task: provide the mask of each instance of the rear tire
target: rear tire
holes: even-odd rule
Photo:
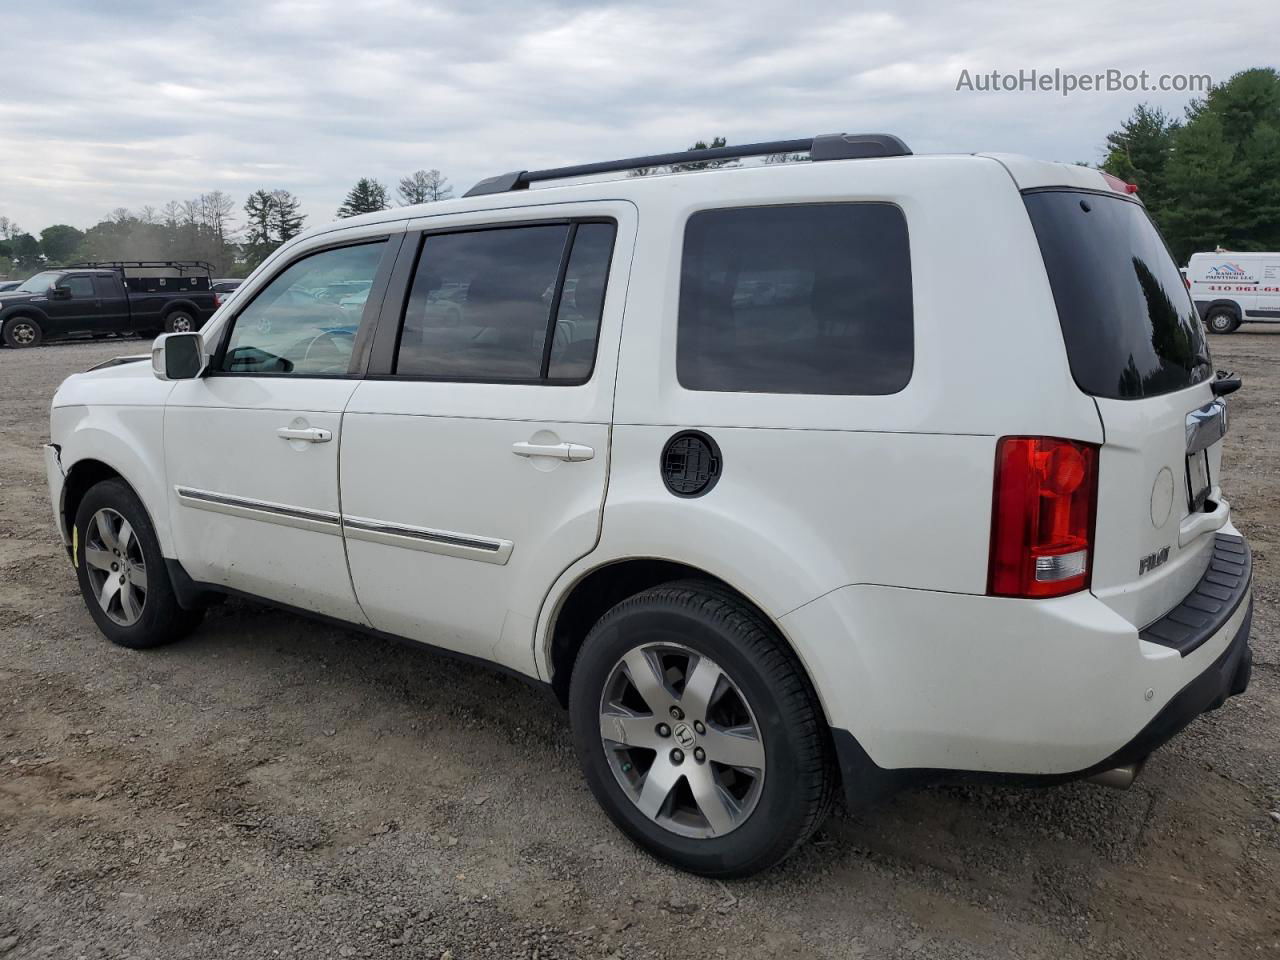
[[[13,348],[21,348],[38,346],[44,337],[39,323],[34,318],[26,316],[11,317],[3,326],[3,339],[6,345]]]
[[[598,621],[582,646],[571,678],[569,706],[574,743],[588,785],[607,814],[622,831],[655,856],[685,870],[711,877],[742,877],[767,869],[787,857],[819,827],[830,808],[838,780],[827,726],[815,693],[801,666],[768,621],[736,595],[711,583],[688,579],[661,585],[620,602]],[[643,669],[656,662],[657,670],[647,675]]]
[[[120,479],[99,481],[84,496],[76,512],[73,554],[80,588],[87,608],[102,633],[114,644],[138,650],[157,646],[182,638],[197,626],[204,613],[185,610],[178,604],[154,530],[144,507],[134,491]]]
[[[183,310],[175,310],[166,316],[164,330],[169,333],[178,332],[190,332],[196,329],[194,319],[191,314]]]
[[[1217,334],[1229,334],[1234,332],[1242,322],[1234,312],[1224,309],[1218,309],[1210,312],[1206,319],[1206,325],[1211,332]]]

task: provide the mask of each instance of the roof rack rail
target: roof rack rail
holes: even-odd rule
[[[180,276],[185,276],[187,270],[196,270],[211,274],[215,268],[210,262],[199,260],[105,260],[101,261],[85,261],[68,264],[62,269],[113,269],[123,272],[128,269],[176,269]]]
[[[830,134],[805,139],[765,142],[662,154],[533,171],[516,171],[481,180],[463,195],[469,197],[526,189],[534,182],[651,167],[791,153],[808,153],[811,162],[879,157],[907,156],[913,153],[900,138],[889,134]]]

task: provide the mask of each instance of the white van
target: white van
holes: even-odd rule
[[[1234,332],[1242,322],[1280,322],[1280,253],[1225,253],[1196,253],[1189,260],[1187,276],[1191,293],[1201,317],[1211,332],[1224,334]]]
[[[150,648],[195,629],[205,606],[221,594],[247,595],[381,635],[408,639],[517,673],[561,700],[589,788],[622,830],[663,859],[708,876],[744,876],[779,861],[817,828],[839,786],[857,810],[909,784],[970,777],[1047,784],[1086,777],[1124,786],[1149,754],[1198,716],[1244,690],[1250,679],[1251,556],[1222,489],[1222,447],[1234,377],[1214,374],[1201,324],[1175,264],[1139,199],[1094,169],[1006,156],[914,156],[896,136],[830,136],[508,174],[481,182],[463,198],[386,211],[311,230],[276,250],[202,331],[157,339],[151,355],[70,377],[54,397],[46,456],[53,509],[91,617],[112,642]],[[370,292],[350,313],[311,292],[359,282]],[[743,162],[805,152],[806,162]]]

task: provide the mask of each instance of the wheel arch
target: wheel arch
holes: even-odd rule
[[[1204,305],[1200,307],[1201,320],[1207,320],[1208,316],[1218,310],[1225,310],[1235,314],[1238,321],[1243,318],[1243,310],[1238,302],[1229,298],[1220,298],[1208,301],[1202,301],[1196,306]]]
[[[663,583],[686,579],[702,580],[748,605],[770,624],[797,661],[817,693],[824,715],[828,716],[821,690],[800,648],[780,622],[765,606],[733,583],[697,565],[668,558],[651,556],[616,558],[579,571],[574,579],[561,589],[550,607],[545,629],[540,633],[539,666],[549,681],[553,694],[562,705],[567,705],[569,686],[577,654],[591,627],[611,608],[626,598]]]
[[[185,312],[191,315],[193,323],[197,329],[207,317],[207,311],[203,311],[193,300],[184,298],[172,300],[161,309],[159,316],[162,322],[167,320],[173,313],[180,311]]]
[[[64,476],[60,515],[69,533],[74,523],[75,513],[85,493],[96,483],[106,479],[119,478],[131,488],[143,505],[164,555],[174,557],[168,519],[167,499],[165,495],[163,464],[150,455],[145,440],[136,424],[119,434],[121,423],[99,426],[83,421],[60,442]],[[110,414],[116,408],[105,408]]]

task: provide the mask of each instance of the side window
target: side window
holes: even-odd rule
[[[92,280],[95,294],[99,298],[108,298],[120,296],[115,282],[112,277],[95,276]]]
[[[383,240],[319,252],[291,264],[258,293],[236,317],[218,368],[225,372],[265,375],[345,375],[365,304],[385,248]]]
[[[509,227],[430,235],[424,240],[405,313],[395,367],[395,375],[492,382],[516,381],[581,382],[592,370],[606,278],[615,229],[612,223],[578,223]]]
[[[92,277],[86,276],[71,276],[66,279],[65,284],[70,288],[72,299],[93,299],[95,295]]]
[[[608,274],[616,229],[612,223],[585,223],[578,226],[567,268],[557,315],[548,375],[551,380],[586,380],[592,372]]]
[[[678,316],[677,371],[680,384],[690,390],[828,395],[884,395],[900,391],[909,381],[914,361],[911,271],[906,221],[900,209],[892,204],[869,202],[724,209],[699,212],[686,225]]]

